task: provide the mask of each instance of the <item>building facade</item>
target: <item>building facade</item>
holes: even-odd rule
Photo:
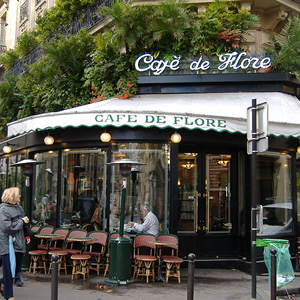
[[[33,223],[49,223],[55,226],[68,226],[73,227],[93,221],[97,222],[102,230],[110,230],[109,222],[114,206],[120,206],[122,179],[117,168],[106,164],[126,157],[145,164],[133,167],[127,181],[126,220],[140,221],[139,205],[147,202],[159,219],[161,231],[178,234],[180,241],[180,256],[186,258],[191,251],[197,255],[197,263],[238,268],[247,270],[251,264],[251,201],[252,197],[251,168],[251,146],[247,138],[248,124],[247,111],[255,98],[258,104],[267,103],[269,111],[268,145],[257,157],[257,204],[261,205],[259,237],[289,238],[292,257],[297,257],[297,203],[299,199],[299,141],[300,85],[292,76],[284,73],[241,73],[207,74],[177,70],[170,74],[150,75],[145,72],[147,66],[139,66],[139,95],[130,100],[110,99],[61,112],[38,115],[15,121],[8,125],[8,139],[0,143],[0,148],[10,146],[12,151],[8,153],[1,152],[1,190],[7,187],[17,185],[21,187],[25,209]],[[239,1],[251,12],[260,16],[260,26],[250,32],[248,43],[258,53],[269,34],[279,32],[289,15],[298,14],[300,5],[297,1]],[[33,16],[39,6],[50,7],[54,2],[42,1],[19,1],[15,7],[20,17],[22,4],[28,3],[28,21],[22,20],[28,29],[35,25]],[[19,18],[14,33],[16,37],[21,33],[22,26]],[[99,31],[103,27],[101,21],[90,29],[91,33]],[[25,164],[25,168],[15,163],[34,158],[33,163]],[[196,1],[200,10],[205,8],[207,1]],[[107,141],[102,138],[104,133],[109,133],[112,139]],[[175,133],[180,135],[180,142],[172,140]],[[1,5],[8,5],[7,15],[12,6],[13,1]],[[50,144],[45,142],[48,137],[54,137]],[[258,248],[258,259],[263,254]]]

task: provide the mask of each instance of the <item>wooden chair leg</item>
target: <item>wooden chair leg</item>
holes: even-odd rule
[[[109,261],[107,258],[105,266],[104,277],[106,277],[107,271],[108,273],[109,265]]]

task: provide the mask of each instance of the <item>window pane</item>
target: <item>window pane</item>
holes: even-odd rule
[[[290,155],[270,152],[265,153],[267,154],[258,155],[257,163],[258,161],[257,173],[258,179],[259,203],[263,206],[262,221],[262,231],[259,235],[271,235],[284,234],[292,232],[292,209],[291,186],[291,159]]]
[[[58,160],[58,152],[50,151],[49,152],[36,154],[35,157],[36,160],[43,162],[43,164],[36,165],[36,170],[35,177],[36,175],[33,208],[32,206],[33,215],[32,213],[33,224],[36,223],[49,224],[56,227],[57,196]]]
[[[141,165],[133,166],[137,172],[131,172],[127,179],[127,186],[126,190],[127,194],[125,206],[127,213],[125,217],[125,224],[131,220],[141,222],[140,209],[140,204],[148,202],[153,213],[158,217],[160,224],[160,231],[168,232],[168,209],[167,205],[168,193],[168,180],[169,166],[168,162],[169,154],[169,146],[165,144],[147,144],[131,143],[129,144],[114,144],[112,148],[112,161],[118,160],[123,158],[127,158],[144,163],[146,165]],[[115,205],[121,208],[121,191],[122,179],[119,173],[119,167],[112,167],[112,173],[110,203],[110,207],[111,213]]]
[[[98,223],[99,228],[104,230],[105,226],[106,187],[105,183],[106,165],[106,151],[99,149],[66,149],[63,153],[62,168],[62,189],[61,193],[62,197],[61,210],[61,223],[67,224],[71,224],[74,226],[81,225],[92,221]]]

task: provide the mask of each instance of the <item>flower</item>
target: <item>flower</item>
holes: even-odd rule
[[[128,81],[126,84],[127,87],[130,87],[131,85],[130,81],[129,83]]]
[[[91,86],[91,90],[94,90],[95,88],[95,86]]]

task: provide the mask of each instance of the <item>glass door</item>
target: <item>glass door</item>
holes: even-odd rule
[[[226,235],[230,235],[232,229],[231,214],[231,184],[230,180],[231,168],[231,155],[226,153],[210,154],[196,152],[198,153],[179,153],[178,166],[178,188],[179,206],[178,233],[185,235],[194,236],[196,248],[199,256],[203,256],[216,251],[216,246],[222,239]]]

